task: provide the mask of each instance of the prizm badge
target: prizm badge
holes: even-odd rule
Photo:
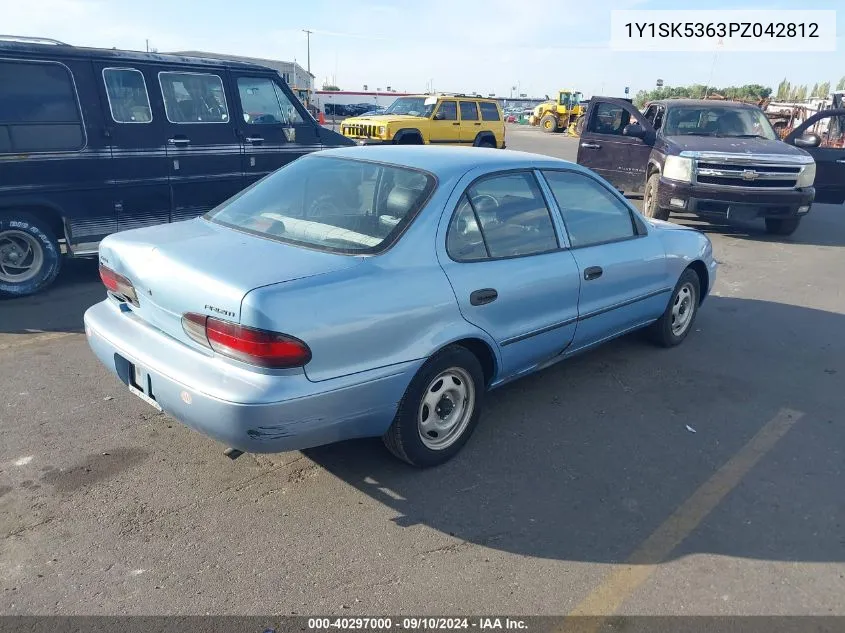
[[[206,304],[204,307],[205,309],[225,316],[234,317],[236,316],[234,312],[217,307]]]
[[[744,170],[742,173],[743,180],[750,181],[756,180],[759,176],[758,172],[754,170]]]

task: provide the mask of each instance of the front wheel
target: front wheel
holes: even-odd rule
[[[658,200],[658,193],[659,173],[654,173],[648,178],[645,189],[643,209],[645,216],[660,220],[668,221],[670,214],[670,210],[659,207]]]
[[[479,361],[475,355],[462,346],[449,346],[431,357],[416,374],[406,391],[393,422],[383,438],[386,447],[398,458],[416,467],[432,467],[446,462],[459,452],[469,438],[478,422],[485,390],[483,372]]]
[[[659,345],[665,347],[672,347],[680,344],[686,337],[691,329],[699,307],[701,293],[700,282],[697,272],[688,268],[682,274],[673,291],[669,302],[662,316],[650,328],[652,339]]]
[[[790,235],[794,233],[800,224],[801,218],[786,218],[784,219],[768,218],[765,221],[766,229],[768,233],[778,235]]]
[[[58,274],[61,264],[61,255],[58,243],[53,232],[45,222],[27,213],[13,212],[0,213],[0,295],[18,297],[34,294],[50,285]]]
[[[558,122],[556,117],[550,114],[547,114],[541,118],[540,122],[540,126],[544,132],[548,133],[552,133],[556,132],[558,126]]]

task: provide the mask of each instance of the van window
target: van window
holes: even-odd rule
[[[228,123],[229,115],[222,81],[219,76],[211,74],[171,72],[159,72],[159,80],[164,100],[167,118],[170,122],[182,124],[201,123]]]
[[[491,102],[478,102],[481,110],[482,120],[489,121],[501,121],[498,108],[496,104]]]
[[[152,116],[149,98],[143,74],[136,69],[124,68],[104,68],[103,74],[111,115],[114,121],[118,123],[148,123],[152,121]]]
[[[36,62],[0,61],[0,152],[74,151],[82,149],[85,144],[85,136],[76,92],[70,72],[66,67],[58,63]]]
[[[245,122],[249,124],[286,124],[303,122],[301,116],[277,85],[271,79],[242,77],[237,80],[240,99]]]

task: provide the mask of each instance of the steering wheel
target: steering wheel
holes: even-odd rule
[[[472,202],[476,209],[476,211],[484,211],[490,208],[497,208],[500,206],[498,200],[494,197],[488,194],[478,194],[472,198]],[[480,201],[488,200],[493,204],[484,203]]]
[[[315,201],[309,206],[308,216],[314,216],[318,217],[326,215],[339,215],[339,209],[331,200],[326,197],[315,199]]]

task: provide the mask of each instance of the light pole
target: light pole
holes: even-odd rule
[[[311,69],[310,68],[310,34],[313,32],[304,28],[303,31],[307,36],[307,70],[310,76]]]

